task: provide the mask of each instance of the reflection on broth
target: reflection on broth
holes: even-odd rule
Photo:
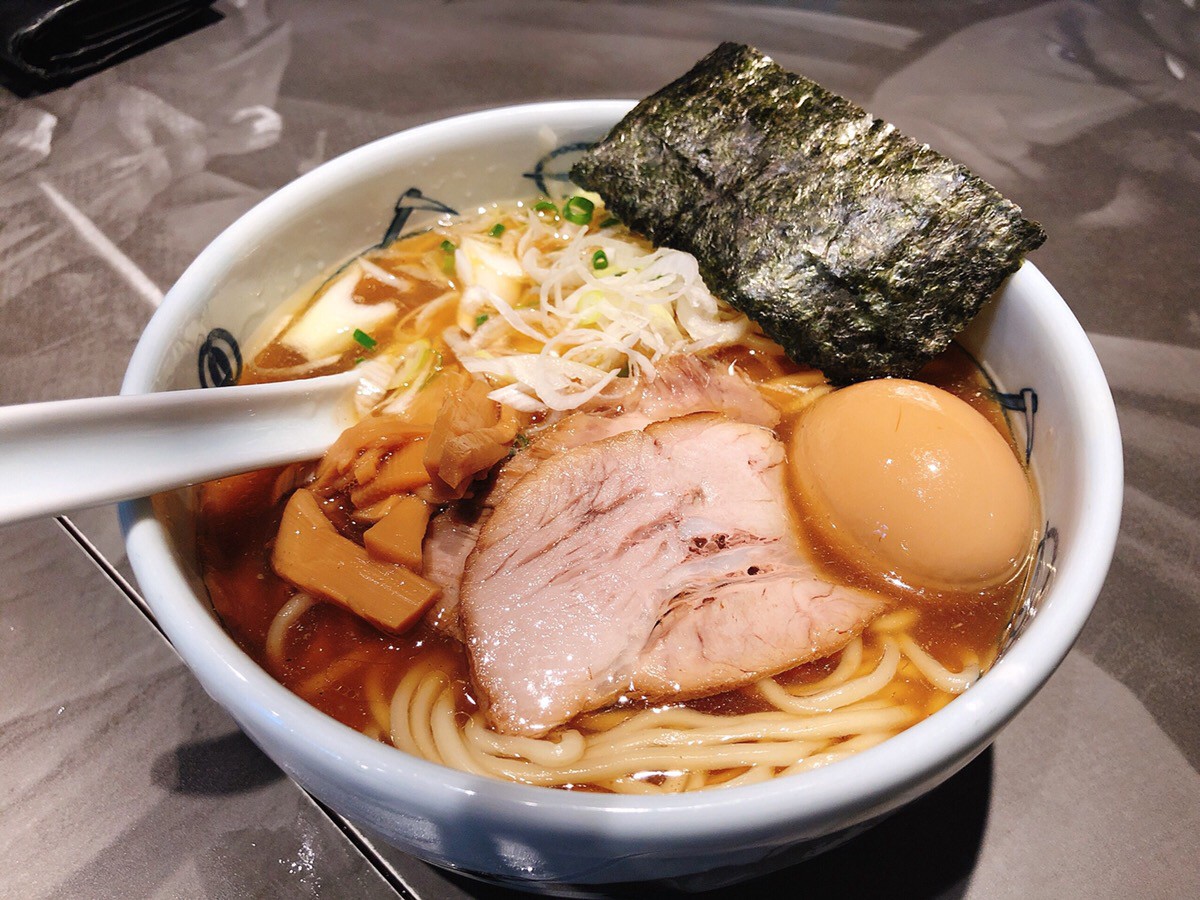
[[[867,553],[856,556],[786,473],[804,416],[834,392],[817,371],[796,366],[746,318],[711,296],[687,255],[648,246],[585,196],[558,206],[546,200],[496,206],[370,251],[340,270],[278,327],[244,372],[244,382],[304,377],[360,366],[380,390],[373,410],[322,460],[222,479],[200,489],[200,550],[212,603],[231,637],[283,684],[319,709],[371,737],[448,766],[533,784],[615,792],[657,793],[754,782],[823,765],[883,741],[944,706],[991,665],[1026,580],[1029,553],[999,585],[961,589],[945,578],[901,579]],[[918,379],[962,400],[1007,442],[1024,491],[1031,492],[1003,412],[970,356],[953,347],[923,370]],[[1035,544],[1031,520],[1023,545]]]

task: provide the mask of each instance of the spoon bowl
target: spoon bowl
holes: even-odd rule
[[[354,370],[297,381],[45,402],[0,408],[0,525],[148,495],[246,471],[318,457],[354,420],[355,396],[362,377]]]

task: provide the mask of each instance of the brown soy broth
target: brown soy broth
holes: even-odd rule
[[[272,620],[293,592],[271,569],[270,554],[287,494],[272,498],[271,487],[283,476],[283,469],[271,469],[203,486],[199,542],[214,609],[239,645],[284,684],[320,710],[361,731],[371,720],[367,687],[388,698],[417,654],[437,654],[437,663],[459,686],[460,708],[471,709],[465,654],[460,644],[421,627],[403,636],[384,635],[347,611],[328,603],[311,609],[289,635],[284,667],[273,667],[266,657],[265,641]],[[843,561],[800,514],[798,523],[825,574],[846,583],[889,593],[897,603],[892,610],[918,609],[920,616],[910,632],[923,648],[942,663],[956,670],[970,654],[988,664],[1017,602],[1021,579],[988,591],[915,595],[878,581]],[[1015,446],[1002,410],[991,396],[988,384],[965,353],[953,350],[939,361],[930,380],[986,412]],[[750,687],[690,701],[688,705],[700,711],[720,715],[740,715],[770,708]],[[893,699],[931,711],[939,703],[938,692],[918,677],[901,677],[889,689]],[[840,653],[798,667],[778,677],[787,685],[813,684],[830,675],[840,659]],[[348,502],[327,507],[333,522],[348,536],[361,540],[362,526],[350,521]],[[881,652],[876,636],[864,634],[864,666],[876,662]],[[778,365],[775,360],[755,365],[767,377]],[[779,435],[786,440],[790,422],[782,424]],[[211,498],[220,495],[220,506]]]
[[[421,626],[402,636],[386,635],[335,604],[321,603],[309,610],[287,631],[282,666],[268,658],[266,646],[270,624],[295,591],[272,571],[270,556],[287,496],[272,500],[262,488],[263,482],[274,482],[284,469],[274,469],[228,478],[201,487],[201,513],[198,530],[198,546],[213,607],[223,625],[242,649],[283,684],[322,711],[353,728],[362,730],[370,720],[366,685],[373,681],[380,695],[388,698],[417,654],[437,654],[440,667],[465,686],[465,661],[456,643]],[[211,499],[216,494],[240,515],[225,514]]]
[[[367,258],[384,270],[405,280],[407,286],[403,288],[369,277],[361,278],[355,289],[353,299],[356,304],[368,305],[389,302],[399,305],[400,315],[397,320],[374,331],[371,336],[380,348],[386,346],[406,323],[407,315],[421,308],[446,290],[446,285],[418,279],[392,271],[387,258],[378,254],[366,254]],[[241,383],[251,384],[280,380],[272,371],[299,366],[306,361],[301,354],[284,344],[276,337],[260,349],[241,377]],[[354,366],[359,360],[372,356],[375,348],[368,348],[356,343],[335,361],[306,373],[308,377],[344,371]],[[406,240],[405,244],[433,252],[436,236],[421,234]],[[437,335],[446,327],[453,324],[453,320],[438,320],[430,324],[430,335]],[[319,292],[296,312],[297,317],[319,299]],[[336,275],[330,277],[326,284],[336,279]]]
[[[418,658],[445,671],[458,689],[460,712],[474,710],[464,650],[459,643],[421,625],[402,636],[384,634],[342,608],[330,603],[318,603],[297,619],[286,632],[281,660],[268,659],[267,640],[271,623],[295,592],[271,568],[271,554],[284,506],[292,490],[312,471],[312,464],[249,473],[201,486],[198,531],[199,554],[214,609],[233,639],[280,682],[319,709],[351,727],[387,738],[387,722],[380,721],[379,706],[387,707],[400,680]],[[944,665],[958,670],[969,657],[988,665],[1019,598],[1022,578],[986,592],[917,593],[877,579],[839,557],[796,507],[797,528],[810,545],[819,568],[831,579],[885,593],[895,602],[891,611],[916,610],[919,616],[910,633],[922,647]],[[987,381],[969,355],[954,346],[920,373],[919,378],[954,393],[986,416],[1019,455],[1005,415]],[[396,322],[374,335],[382,348],[426,304],[446,291],[446,283],[423,282],[392,268],[386,252],[368,254],[370,260],[411,283],[405,290],[380,280],[362,279],[355,298],[360,303],[396,302],[402,311]],[[758,337],[754,346],[718,351],[717,358],[758,381],[801,371],[776,348]],[[697,710],[722,716],[758,712],[769,708],[752,687],[687,702]],[[249,383],[279,379],[270,370],[296,366],[304,360],[275,339],[255,355],[242,380]],[[897,700],[931,712],[947,701],[909,668],[887,689]],[[777,676],[784,685],[812,685],[827,677],[838,666],[840,652]],[[360,543],[365,525],[352,519],[349,497],[338,495],[326,502],[326,514],[343,535]],[[428,254],[439,253],[440,236],[429,232],[401,242],[409,249]],[[437,335],[454,322],[452,307],[429,320],[427,335],[445,353]],[[372,351],[357,346],[317,374],[347,369]],[[863,668],[874,664],[882,654],[881,640],[869,630],[864,636]],[[786,418],[776,433],[787,444],[795,420]],[[637,698],[628,698],[624,708],[638,708]]]
[[[271,622],[296,592],[272,570],[271,555],[284,508],[291,493],[315,468],[314,463],[279,467],[227,478],[199,486],[198,553],[215,613],[239,646],[290,690],[348,726],[364,731],[373,719],[368,695],[388,699],[418,654],[450,675],[459,688],[460,703],[464,711],[474,708],[467,686],[465,657],[458,643],[420,625],[403,636],[386,635],[337,605],[323,602],[306,611],[287,631],[282,663],[268,659],[267,642]],[[405,288],[372,278],[361,278],[354,292],[355,303],[394,302],[401,311],[396,321],[372,335],[383,348],[413,314],[446,291],[446,284],[424,281],[394,270],[387,250],[366,254],[373,263],[404,280]],[[274,338],[255,354],[242,376],[242,384],[281,380],[273,371],[303,364],[305,358]],[[324,504],[324,512],[343,535],[360,543],[368,524],[354,520],[348,495],[338,493]],[[335,362],[305,374],[312,376],[347,370],[373,351],[356,344]],[[436,253],[441,238],[425,232],[402,241],[405,253]],[[430,335],[437,335],[454,320],[435,316],[429,324]],[[316,301],[316,295],[299,309],[304,309]]]

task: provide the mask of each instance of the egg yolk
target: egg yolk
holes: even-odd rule
[[[950,393],[923,383],[903,379],[883,379],[856,384],[819,398],[802,416],[793,435],[790,456],[794,478],[810,520],[826,534],[834,548],[864,570],[911,587],[941,590],[980,590],[1003,583],[1015,575],[1029,552],[1034,532],[1034,503],[1030,485],[1010,446],[984,416]]]

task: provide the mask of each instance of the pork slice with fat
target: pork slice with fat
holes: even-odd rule
[[[635,691],[650,699],[686,699],[708,696],[812,660],[823,658],[841,647],[861,631],[866,623],[885,608],[882,598],[834,585],[823,579],[798,556],[774,569],[763,569],[752,575],[717,578],[696,585],[674,599],[671,609],[662,617],[639,657],[631,680]]]
[[[683,354],[666,357],[659,365],[656,378],[642,386],[630,400],[622,405],[626,410],[635,410],[652,421],[660,421],[697,412],[719,412],[739,421],[771,427],[779,423],[780,414],[751,383],[733,368],[712,359]]]
[[[751,383],[734,370],[711,359],[681,354],[668,357],[659,364],[656,378],[640,386],[613,406],[592,405],[586,410],[571,414],[538,434],[528,447],[502,466],[486,501],[493,506],[522,477],[544,460],[564,451],[629,431],[642,430],[652,423],[701,412],[721,413],[735,420],[768,427],[778,425],[780,414]]]
[[[797,546],[785,496],[782,446],[767,429],[709,413],[675,418],[568,450],[541,462],[496,504],[469,558],[461,590],[461,622],[476,686],[493,725],[507,733],[539,735],[630,690],[654,697],[695,696],[720,691],[836,651],[884,607],[881,598],[820,579]]]
[[[762,398],[758,390],[737,372],[715,361],[688,355],[674,355],[660,362],[656,379],[635,389],[616,407],[594,407],[568,416],[537,434],[529,444],[500,466],[491,486],[481,490],[477,503],[465,514],[452,507],[432,519],[424,550],[425,575],[442,588],[439,598],[425,618],[428,624],[458,639],[462,637],[458,613],[460,585],[467,559],[491,510],[521,478],[533,471],[541,462],[568,450],[630,431],[640,431],[651,423],[698,412],[720,412],[734,419],[770,427],[779,422],[779,412]]]
[[[463,637],[459,620],[459,600],[461,580],[468,559],[492,510],[475,505],[459,504],[449,507],[431,519],[423,543],[423,576],[441,588],[440,594],[425,615],[425,622],[430,626],[461,641]]]

